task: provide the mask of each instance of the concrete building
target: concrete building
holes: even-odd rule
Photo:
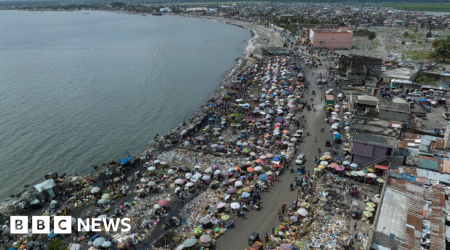
[[[341,49],[351,49],[352,46],[353,32],[349,31],[347,27],[341,27],[338,29],[310,29],[310,40],[313,46],[318,48]]]
[[[352,162],[357,163],[359,166],[364,167],[371,165],[374,165],[381,162],[389,160],[392,155],[393,151],[396,147],[397,140],[395,137],[386,135],[376,134],[361,132],[356,132],[351,140],[352,144],[350,152],[352,156]]]
[[[393,80],[396,80],[394,79],[401,80],[414,81],[418,76],[418,70],[411,69],[406,67],[401,67],[403,68],[400,68],[385,70],[382,69],[380,77],[380,82],[386,83],[390,83],[392,79]]]
[[[382,60],[383,59],[379,58],[351,55],[347,57],[338,57],[338,64],[336,68],[336,74],[340,76],[346,78],[354,84],[351,85],[358,85],[365,86],[372,85],[368,82],[374,82],[375,86],[370,86],[375,88],[377,83],[381,73]]]
[[[359,95],[361,96],[356,96],[356,101],[354,109],[357,115],[364,115],[372,111],[375,112],[376,112],[376,108],[379,102],[379,100],[375,97],[367,95]]]
[[[378,111],[378,118],[381,119],[394,121],[403,122],[408,122],[409,116],[411,112],[410,109],[409,104],[405,103],[384,102],[380,102],[377,107]]]

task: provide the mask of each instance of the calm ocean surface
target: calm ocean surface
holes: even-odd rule
[[[43,181],[46,173],[53,171],[84,174],[93,170],[90,165],[103,163],[107,161],[142,152],[146,145],[157,133],[164,134],[184,120],[188,120],[207,98],[217,87],[222,78],[235,64],[235,59],[243,55],[247,41],[251,36],[249,31],[235,26],[204,20],[165,16],[145,16],[98,12],[36,12],[2,11],[0,15],[0,148],[0,200],[19,191],[26,184],[34,184]]]

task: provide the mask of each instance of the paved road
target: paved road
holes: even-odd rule
[[[252,210],[246,214],[246,219],[237,219],[235,222],[236,227],[231,229],[218,239],[215,249],[225,249],[242,250],[250,247],[247,243],[249,235],[253,232],[258,232],[263,240],[265,233],[271,234],[272,228],[279,226],[280,223],[278,219],[277,213],[285,202],[288,204],[296,198],[296,191],[290,191],[289,185],[294,181],[295,173],[290,173],[290,171],[285,171],[280,177],[279,181],[266,192],[262,193],[261,197],[262,207],[261,211]],[[314,97],[314,106],[317,107],[316,111],[305,111],[299,112],[299,116],[304,115],[307,122],[304,131],[309,130],[312,135],[305,137],[304,143],[301,143],[298,152],[306,155],[306,169],[312,171],[314,164],[314,156],[317,155],[317,147],[325,148],[325,139],[331,139],[331,134],[329,131],[329,125],[324,123],[325,115],[323,108],[324,100],[324,91],[319,89],[316,83],[319,76],[319,72],[326,73],[324,68],[311,70],[305,68],[305,72],[306,80],[310,81],[309,93],[306,98],[310,104],[310,96]],[[325,127],[326,133],[319,132],[323,124]],[[316,96],[311,95],[312,90],[316,90]],[[315,135],[317,138],[318,142],[313,141]],[[323,101],[319,101],[322,96]]]

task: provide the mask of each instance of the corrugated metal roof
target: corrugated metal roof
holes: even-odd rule
[[[379,220],[374,230],[390,236],[393,234],[395,239],[401,243],[398,248],[401,250],[421,250],[421,236],[424,219],[424,215],[428,214],[430,229],[430,249],[437,250],[445,250],[445,215],[443,212],[446,206],[445,193],[445,189],[437,186],[433,186],[429,189],[417,186],[417,188],[413,187],[416,184],[402,180],[397,180],[396,182],[392,182],[391,186],[387,186],[381,206]]]

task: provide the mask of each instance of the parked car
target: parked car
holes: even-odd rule
[[[296,159],[295,163],[299,165],[302,165],[304,163],[305,159],[305,155],[303,154],[299,154]]]

